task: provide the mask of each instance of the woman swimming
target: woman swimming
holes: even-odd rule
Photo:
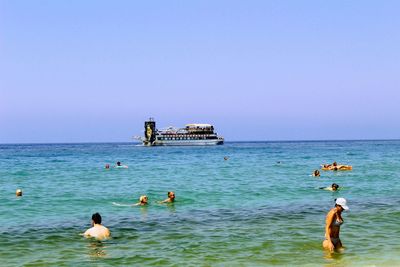
[[[127,207],[136,206],[144,206],[148,204],[148,197],[145,195],[141,195],[143,196],[140,196],[139,200],[140,201],[134,204],[127,204],[112,202],[113,205],[118,206],[123,206]]]
[[[135,204],[133,205],[135,206],[144,206],[148,204],[148,197],[146,195],[142,195],[141,197],[140,195],[139,202]]]
[[[339,190],[339,185],[335,183],[334,183],[329,187],[320,187],[320,189],[332,191],[336,191]]]
[[[349,207],[347,206],[347,202],[345,198],[337,198],[335,201],[335,207],[331,209],[328,213],[326,217],[325,235],[325,239],[323,242],[323,247],[331,252],[332,252],[343,247],[341,241],[339,237],[340,227],[344,222],[341,214],[343,210],[349,210]]]

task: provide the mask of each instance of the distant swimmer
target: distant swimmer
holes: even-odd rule
[[[343,210],[349,210],[349,207],[347,206],[347,202],[345,198],[337,198],[335,201],[335,207],[331,209],[328,213],[326,217],[325,235],[325,239],[323,242],[323,247],[331,252],[332,252],[336,249],[341,249],[343,246],[339,237],[340,227],[344,222],[341,215]]]
[[[111,236],[109,229],[102,225],[101,226],[102,219],[100,214],[98,213],[96,213],[92,215],[92,227],[86,231],[83,235],[86,237],[91,237],[101,240],[108,238]]]
[[[105,167],[105,169],[110,169],[110,165],[108,164],[106,164]]]
[[[122,165],[121,162],[118,161],[116,164],[115,168],[128,168],[128,166],[126,165]]]
[[[224,159],[225,160],[229,160],[229,157],[225,156]]]
[[[148,204],[148,197],[146,195],[142,195],[141,197],[140,195],[139,202],[135,204],[133,205],[135,206],[144,206]]]
[[[145,195],[141,195],[143,196],[140,196],[139,200],[140,201],[134,204],[126,204],[122,203],[112,202],[113,205],[118,206],[132,207],[133,206],[144,206],[148,204],[148,197]]]
[[[171,192],[168,192],[168,198],[164,200],[159,202],[160,203],[173,203],[175,199],[175,194],[172,190]]]
[[[16,195],[17,197],[21,197],[22,195],[22,190],[21,189],[17,189],[16,191]]]
[[[339,185],[335,183],[334,183],[329,187],[320,187],[320,189],[332,191],[336,191],[339,190]]]
[[[313,174],[312,175],[312,176],[317,177],[321,176],[320,175],[320,171],[318,170],[314,170]]]

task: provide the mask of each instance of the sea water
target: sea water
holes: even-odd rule
[[[0,145],[0,266],[28,265],[33,266],[57,265],[76,266],[128,266],[262,266],[277,265],[336,266],[400,266],[400,141],[320,141],[316,142],[241,142],[209,147],[143,147],[131,143]],[[345,197],[351,210],[344,213],[340,236],[345,248],[344,252],[331,254],[324,252],[321,245],[324,237],[325,217],[337,197]],[[91,215],[97,211],[103,216],[103,224],[110,229],[113,238],[102,242],[84,238],[80,234],[90,227]],[[321,177],[311,177],[311,173],[323,163],[334,162],[353,165],[353,171],[321,171]],[[158,205],[157,201],[166,199],[168,190],[176,192],[176,203]],[[149,205],[145,207],[131,206],[143,194],[149,195]],[[106,163],[113,165],[118,161],[128,165],[128,169],[103,169]],[[334,182],[340,185],[341,190],[334,192],[318,189],[330,185]],[[23,197],[15,197],[17,187],[23,190]]]

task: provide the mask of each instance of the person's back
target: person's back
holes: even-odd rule
[[[104,239],[109,238],[111,234],[110,233],[109,229],[102,225],[101,224],[101,217],[99,213],[96,213],[92,215],[92,223],[93,227],[92,227],[85,232],[84,235],[86,237],[92,237],[100,240]]]
[[[96,224],[94,226],[86,231],[84,235],[87,237],[93,237],[97,239],[104,239],[110,237],[110,230],[102,225]]]

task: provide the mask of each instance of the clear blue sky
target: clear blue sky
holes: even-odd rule
[[[212,123],[227,140],[381,139],[400,138],[400,1],[151,1],[38,1],[0,0],[0,143],[43,142],[129,141],[132,135],[142,134],[144,119],[155,116],[158,126],[182,126],[190,122]]]

